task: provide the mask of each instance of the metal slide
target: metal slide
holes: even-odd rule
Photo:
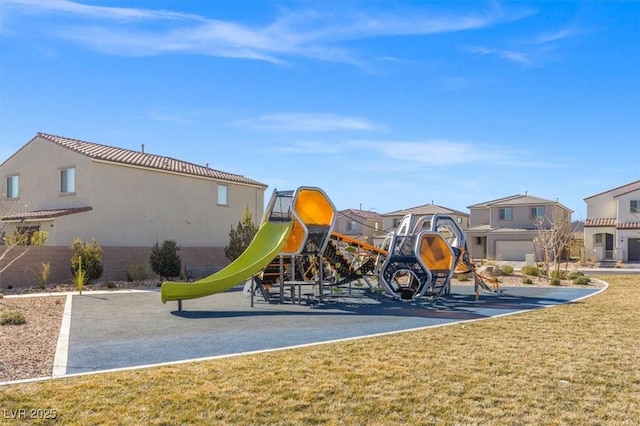
[[[223,269],[212,275],[192,283],[176,282],[163,282],[161,289],[161,296],[162,302],[187,300],[206,296],[226,291],[252,277],[268,265],[283,249],[293,226],[293,222],[271,222],[267,221],[262,224],[248,248],[234,261]]]

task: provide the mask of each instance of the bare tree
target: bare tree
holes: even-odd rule
[[[35,246],[44,245],[48,235],[46,231],[32,230],[22,232],[16,228],[13,233],[8,234],[11,223],[4,219],[18,212],[15,204],[17,200],[11,201],[6,199],[5,194],[0,194],[0,246],[2,246],[0,257],[0,275],[14,263],[27,254],[31,246]],[[12,259],[5,263],[4,260],[18,246],[25,247]]]
[[[572,240],[574,231],[571,227],[571,224],[566,213],[560,219],[552,216],[546,216],[535,221],[537,234],[534,240],[534,247],[537,254],[538,250],[542,255],[542,259],[546,273],[546,279],[548,280],[551,271],[550,267],[553,262],[556,277],[559,277],[560,266],[563,255],[566,255],[567,266],[569,258],[568,253],[570,244]]]

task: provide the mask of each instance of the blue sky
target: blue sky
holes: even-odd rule
[[[294,189],[301,185],[323,187],[338,209],[357,208],[385,213],[432,202],[464,212],[469,205],[519,193],[557,200],[574,211],[573,220],[586,218],[585,197],[640,179],[640,2],[571,2],[281,1],[132,1],[2,0],[0,6],[0,163],[41,131],[135,150],[145,143],[146,151],[241,174],[268,184],[267,198],[273,189]]]

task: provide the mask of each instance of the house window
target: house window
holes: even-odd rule
[[[401,218],[393,218],[393,227],[396,228],[398,227],[401,221]]]
[[[349,220],[347,223],[347,231],[355,231],[356,227],[356,221],[354,220]]]
[[[542,206],[538,206],[536,207],[532,207],[531,210],[531,218],[534,219],[540,219],[544,217],[544,207]]]
[[[217,188],[218,188],[217,204],[220,205],[228,205],[228,186],[226,185],[221,185],[219,184]]]
[[[377,232],[379,229],[379,222],[375,222],[374,224],[374,228]]]
[[[17,175],[13,175],[15,176],[11,176],[7,177],[7,198],[18,198],[19,196],[19,176]]]
[[[602,244],[602,234],[595,234],[594,237],[594,243],[598,244]]]
[[[67,168],[61,170],[61,193],[66,194],[75,193],[75,168]]]
[[[499,219],[502,220],[512,220],[512,208],[510,207],[506,207],[504,208],[500,208],[499,211]]]
[[[630,213],[635,214],[639,214],[640,212],[640,200],[631,200],[630,203]]]
[[[456,219],[458,224],[462,224],[462,219],[461,217],[457,217]]]

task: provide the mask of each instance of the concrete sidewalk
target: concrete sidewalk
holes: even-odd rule
[[[606,268],[602,267],[583,267],[579,266],[577,267],[573,264],[569,264],[569,270],[573,270],[576,269],[590,275],[599,274],[611,274],[615,275],[622,274],[620,275],[629,274],[640,274],[640,262],[633,262],[631,263],[624,263],[622,267],[610,267]],[[508,265],[513,267],[515,271],[520,271],[527,263],[523,261],[495,261],[495,264],[500,266],[504,265]],[[564,264],[561,265],[561,270],[564,270]]]

